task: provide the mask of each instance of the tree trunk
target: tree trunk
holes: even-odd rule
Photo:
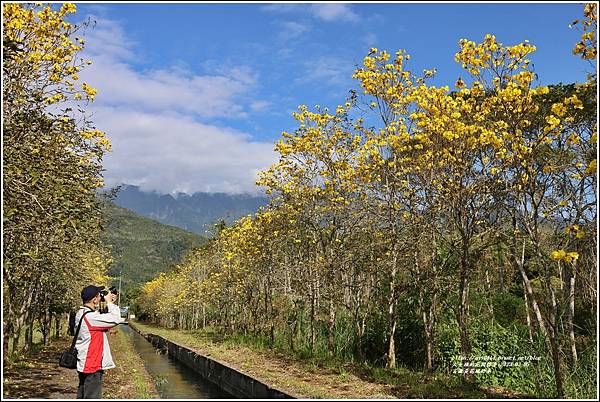
[[[313,273],[311,268],[311,279],[312,277],[310,289],[311,293],[311,312],[310,317],[311,315],[310,324],[310,349],[312,354],[314,354],[316,346],[315,320],[316,318],[316,278],[313,278],[314,272]]]
[[[355,322],[357,334],[357,348],[358,356],[361,361],[364,361],[363,340],[363,337],[364,333],[362,330],[362,326],[360,320],[356,320]]]
[[[356,296],[357,299],[355,307],[354,316],[354,321],[356,330],[357,342],[356,346],[357,348],[358,356],[361,361],[364,361],[363,341],[364,331],[364,315],[361,317],[362,296],[362,287],[358,292]]]
[[[546,268],[545,279],[546,294],[550,295],[551,310],[549,313],[548,327],[545,326],[529,281],[526,275],[522,263],[518,268],[520,268],[528,289],[529,295],[532,301],[532,305],[539,321],[541,330],[543,331],[547,342],[549,341],[551,350],[556,388],[557,398],[563,398],[564,392],[562,379],[561,356],[561,344],[558,338],[559,322],[559,311],[556,297],[552,282],[552,274],[550,270]],[[532,239],[536,255],[540,260],[544,260],[542,255],[538,239]],[[525,244],[523,244],[523,256]]]
[[[29,314],[29,315],[26,321],[25,343],[23,351],[25,353],[29,353],[32,349],[33,343],[34,321],[33,314]]]
[[[394,244],[393,250],[392,269],[390,275],[390,280],[388,302],[388,349],[386,359],[386,368],[396,368],[396,357],[395,340],[396,324],[396,311],[395,307],[396,301],[396,285],[397,263],[397,255],[398,253],[396,244]]]
[[[199,313],[198,310],[197,305],[195,305],[192,307],[192,311],[191,328],[194,330],[198,329],[198,317]]]
[[[290,331],[289,333],[288,344],[291,351],[295,351],[295,346],[294,341],[298,325],[298,312],[297,307],[295,304],[293,308],[292,307],[293,315],[291,321]]]
[[[529,339],[530,344],[533,344],[533,326],[531,318],[530,310],[529,305],[529,299],[527,295],[528,293],[525,287],[525,283],[523,281],[524,299],[526,310],[526,317],[528,329]]]
[[[521,273],[526,286],[526,290],[528,293],[529,298],[536,317],[536,321],[537,321],[541,331],[546,337],[548,335],[545,323],[540,310],[532,289],[531,284],[524,270],[522,270]]]
[[[8,319],[10,323],[10,331],[12,342],[13,340],[11,353],[15,354],[18,353],[20,337],[22,328],[29,314],[31,314],[31,307],[33,303],[33,287],[26,289],[15,289],[11,291],[13,287],[9,285],[7,288],[10,294],[7,300],[14,300],[17,298],[11,295],[17,295],[17,292],[21,292],[27,295],[21,300],[17,310],[15,303],[11,303],[8,307],[10,313]]]
[[[55,337],[57,340],[60,336],[61,326],[61,316],[60,314],[56,314],[55,317]]]
[[[432,250],[430,266],[432,275],[432,283],[423,278],[420,264],[418,258],[418,251],[415,249],[413,257],[414,259],[414,285],[418,290],[418,303],[421,313],[426,343],[426,358],[425,365],[428,372],[433,371],[434,328],[435,326],[435,311],[437,300],[437,271],[436,267],[437,243],[434,238],[432,241]],[[431,299],[429,303],[425,303],[425,293],[426,289],[430,291]]]
[[[431,319],[427,320],[427,313],[423,310],[423,317],[426,339],[426,368],[429,372],[433,371],[433,347],[434,343],[433,334],[433,323]]]
[[[576,267],[573,263],[572,267],[569,284],[569,306],[567,320],[567,328],[569,332],[569,337],[571,353],[572,363],[573,369],[577,364],[578,358],[577,356],[576,341],[573,322],[575,313],[575,293],[576,271]]]
[[[9,352],[9,339],[13,339],[14,333],[13,318],[15,314],[14,309],[13,303],[11,301],[11,286],[7,286],[7,291],[4,293],[2,302],[3,302],[3,345],[3,362],[5,366],[8,360]]]
[[[516,248],[517,247],[513,246],[513,252],[509,254],[511,254],[511,258],[513,262],[518,268],[522,278],[524,286],[524,290],[527,294],[528,299],[530,302],[536,318],[539,327],[548,342],[548,332],[542,315],[540,310],[532,288],[531,283],[526,272],[524,268],[525,250],[525,240],[523,240],[520,259],[516,257]]]
[[[20,329],[19,332],[15,332],[13,335],[12,342],[13,340],[12,347],[12,354],[15,354],[15,356],[18,352],[18,347],[20,339],[20,333],[19,335]]]
[[[315,313],[316,306],[316,302],[314,293],[314,289],[313,292],[311,299],[311,312],[310,333],[310,345],[311,353],[313,353],[314,354],[316,346],[315,320],[316,311]]]
[[[49,339],[49,337],[51,330],[52,314],[48,311],[47,307],[46,310],[42,316],[40,320],[41,322],[41,327],[43,338],[43,344],[47,346]]]
[[[469,279],[470,264],[467,245],[463,243],[463,247],[461,255],[460,264],[459,302],[457,318],[459,329],[461,358],[468,360],[470,356],[471,348],[468,331],[468,301]]]
[[[388,330],[389,341],[388,344],[388,351],[387,355],[386,368],[392,369],[396,368],[395,345],[395,340],[396,322],[394,317]],[[393,312],[390,314],[393,316]]]
[[[12,324],[9,318],[5,316],[4,318],[3,325],[3,362],[6,366],[8,355],[9,355],[8,351],[9,345],[9,338],[13,338]]]
[[[489,266],[490,265],[486,264],[485,271],[486,290],[487,298],[487,303],[490,315],[493,321],[494,315],[494,311],[492,299],[491,282],[489,274]]]
[[[499,289],[500,293],[505,293],[504,274],[505,276],[504,269],[505,269],[504,265],[505,261],[502,255],[502,251],[500,247],[500,245],[499,245],[495,248],[497,248],[498,266],[498,271]]]
[[[27,314],[20,314],[20,316],[16,318],[15,323],[13,328],[12,347],[12,352],[13,354],[17,354],[19,350],[19,345],[21,332],[25,319],[27,318]]]
[[[562,381],[561,354],[561,346],[557,338],[558,328],[558,308],[555,293],[551,282],[548,277],[547,285],[551,296],[551,305],[552,309],[551,312],[550,331],[549,331],[552,354],[553,363],[556,387],[557,397],[562,398],[564,397],[564,393]]]
[[[421,313],[426,343],[426,360],[425,362],[427,371],[431,371],[433,366],[432,349],[433,351],[432,324],[432,304],[430,304],[428,309],[425,305],[424,294],[424,288],[421,284],[421,287],[417,282],[416,286],[419,286],[418,297],[418,302]]]
[[[328,332],[328,351],[330,355],[333,355],[334,349],[334,327],[336,314],[335,309],[333,298],[330,299],[329,307],[329,311]]]

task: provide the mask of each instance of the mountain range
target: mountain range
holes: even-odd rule
[[[138,214],[165,224],[175,226],[200,235],[207,236],[212,232],[213,225],[223,219],[228,225],[242,216],[256,212],[261,206],[266,205],[268,201],[267,197],[245,194],[207,193],[199,192],[192,194],[179,193],[174,195],[142,191],[139,187],[131,185],[122,185],[113,201],[116,205],[133,211]]]
[[[160,272],[165,272],[169,270],[176,264],[180,263],[188,252],[193,248],[201,245],[206,242],[206,238],[173,226],[165,225],[115,205],[107,201],[104,206],[105,225],[101,238],[103,244],[109,247],[113,261],[109,269],[109,275],[118,278],[122,273],[122,285],[125,289],[139,285],[151,279]]]

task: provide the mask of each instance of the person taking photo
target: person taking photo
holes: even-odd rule
[[[78,311],[75,318],[75,322],[79,323],[82,317],[81,326],[75,345],[78,357],[77,370],[79,377],[79,382],[77,394],[77,399],[100,399],[102,395],[102,387],[104,370],[116,367],[112,359],[108,339],[108,333],[109,329],[125,321],[120,315],[120,309],[114,302],[116,295],[110,292],[104,296],[108,311],[104,314],[96,310],[102,298],[101,292],[105,287],[90,285],[84,288],[81,293],[83,304]]]

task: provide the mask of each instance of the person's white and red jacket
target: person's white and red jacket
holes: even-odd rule
[[[109,329],[125,321],[120,315],[120,311],[119,307],[112,303],[107,303],[108,313],[102,313],[95,311],[87,313],[84,317],[78,337],[75,346],[77,350],[78,363],[77,364],[77,371],[84,373],[93,373],[102,370],[116,367],[111,356],[107,334]],[[76,326],[84,313],[91,310],[83,305],[76,314]]]

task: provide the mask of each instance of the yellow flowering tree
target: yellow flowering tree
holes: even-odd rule
[[[543,391],[564,397],[564,368],[578,372],[581,338],[577,339],[576,306],[594,307],[596,268],[596,85],[593,73],[585,84],[538,86],[530,59],[536,48],[527,41],[507,47],[489,33],[479,43],[462,38],[455,59],[465,70],[453,87],[429,85],[435,69],[416,74],[408,69],[409,55],[371,49],[354,73],[363,93],[353,92],[349,100],[331,112],[326,108],[301,106],[294,116],[300,126],[292,133],[283,133],[276,147],[280,160],[260,175],[259,183],[272,197],[269,205],[254,215],[241,218],[230,227],[224,228],[205,246],[191,254],[179,268],[146,284],[147,312],[161,322],[181,328],[195,327],[193,303],[202,306],[202,325],[214,325],[224,332],[251,334],[269,339],[270,346],[284,343],[293,352],[300,347],[312,355],[322,352],[374,360],[394,369],[397,357],[415,348],[428,370],[447,368],[448,353],[470,356],[522,348],[543,354],[544,361],[536,370],[552,367],[555,390]],[[583,37],[573,53],[595,62],[595,6],[584,5]],[[495,322],[504,300],[526,312],[515,312],[509,324]],[[509,326],[527,320],[530,344]],[[490,345],[496,331],[519,345]],[[409,330],[411,345],[395,342]],[[547,348],[536,349],[538,335]],[[167,282],[176,284],[168,291],[160,290]],[[163,298],[159,306],[151,304],[153,298]],[[563,357],[566,345],[570,351],[568,361]]]
[[[33,307],[48,304],[35,299],[41,295],[62,295],[59,284],[67,277],[74,282],[74,287],[83,287],[90,274],[84,260],[100,254],[105,258],[99,243],[101,217],[99,201],[94,191],[103,185],[101,159],[111,145],[104,133],[97,129],[83,116],[76,116],[66,101],[92,101],[97,91],[85,83],[77,86],[78,72],[86,63],[77,58],[84,40],[74,38],[77,27],[68,22],[69,15],[76,11],[75,5],[67,3],[57,9],[51,6],[8,3],[2,5],[3,21],[3,73],[4,241],[3,267],[4,279],[4,352],[10,339],[14,353],[18,350],[20,330],[26,321],[30,331],[33,320],[38,313]],[[36,291],[40,289],[54,289],[57,293]],[[63,311],[52,311],[47,314],[61,314],[68,306],[63,306]],[[98,269],[104,270],[106,264],[99,264]]]
[[[305,245],[308,252],[306,256],[312,263],[307,264],[309,285],[311,313],[311,350],[315,348],[315,322],[317,314],[317,293],[326,300],[328,312],[327,324],[329,353],[333,352],[333,332],[340,295],[336,286],[347,265],[343,257],[348,246],[345,241],[352,235],[352,225],[357,223],[357,215],[351,212],[357,198],[358,189],[354,176],[355,155],[363,137],[354,133],[355,126],[349,121],[348,114],[351,102],[336,107],[335,114],[324,108],[312,112],[305,106],[300,106],[299,112],[292,114],[301,126],[293,133],[284,133],[275,148],[280,154],[280,161],[262,174],[257,184],[267,188],[267,192],[279,195],[283,202],[296,211],[296,216],[290,218],[289,223],[303,228],[293,242]]]
[[[512,261],[521,274],[527,299],[532,305],[539,327],[551,346],[557,394],[563,396],[561,361],[561,329],[557,318],[561,307],[554,292],[553,278],[559,277],[563,280],[562,266],[558,264],[558,272],[549,264],[550,250],[544,246],[544,228],[551,227],[556,231],[561,231],[560,221],[578,223],[586,216],[594,216],[588,211],[595,196],[591,174],[585,172],[592,163],[589,151],[594,130],[586,120],[583,103],[578,96],[590,98],[582,89],[564,92],[561,88],[533,87],[534,75],[530,69],[529,54],[535,51],[535,47],[526,42],[510,48],[496,42],[494,36],[488,35],[481,44],[465,41],[456,57],[468,71],[474,84],[489,91],[483,103],[496,112],[485,119],[496,128],[495,136],[498,144],[489,158],[494,166],[489,172],[505,188],[501,200],[508,215],[512,217]],[[567,261],[570,267],[570,292],[574,301],[575,281],[575,263],[578,252],[552,253],[552,259]],[[528,268],[544,272],[539,278],[544,290],[542,303],[532,289]],[[532,247],[536,262],[526,260],[521,250],[528,245]],[[576,362],[575,340],[572,334],[573,361]],[[572,309],[568,321],[573,319]],[[522,247],[517,246],[517,242],[522,242]]]

